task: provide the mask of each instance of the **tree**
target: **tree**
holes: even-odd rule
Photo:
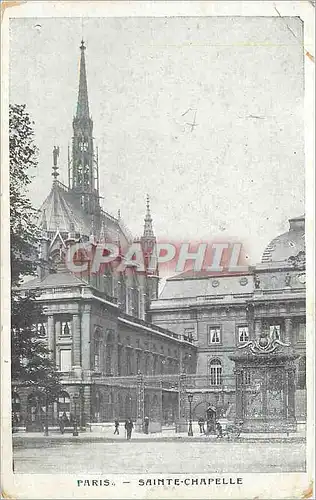
[[[61,388],[58,373],[54,364],[49,355],[49,351],[45,341],[45,331],[37,329],[43,318],[42,308],[37,299],[37,293],[26,293],[19,288],[24,277],[36,274],[39,231],[35,222],[36,211],[29,200],[27,190],[32,178],[32,171],[37,165],[37,148],[34,142],[34,133],[32,123],[24,105],[10,105],[9,112],[10,182],[10,237],[11,259],[11,340],[12,380],[26,386],[31,386],[45,394],[47,403],[53,401]]]
[[[39,232],[35,222],[36,211],[32,206],[27,194],[27,190],[32,178],[32,171],[37,165],[37,148],[34,143],[34,133],[31,121],[28,114],[25,109],[26,105],[10,105],[9,112],[9,143],[10,165],[10,237],[11,259],[11,282],[12,286],[17,286],[21,281],[22,277],[29,275],[34,275],[36,271],[36,248]]]

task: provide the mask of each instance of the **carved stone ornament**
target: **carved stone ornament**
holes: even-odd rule
[[[239,281],[240,285],[243,286],[247,285],[248,283],[248,279],[246,277],[242,277]]]
[[[302,284],[305,284],[306,282],[306,274],[304,273],[302,273],[297,276],[297,280]]]
[[[271,339],[266,332],[262,332],[259,338],[254,340],[250,340],[250,341],[238,347],[238,349],[246,349],[248,346],[253,354],[268,354],[273,352],[280,346],[286,347],[290,347],[290,344],[285,343],[277,339]]]
[[[260,288],[260,280],[258,276],[256,275],[255,274],[254,279],[255,288],[258,289]]]
[[[285,284],[286,286],[290,286],[291,284],[291,276],[288,272],[285,277]]]
[[[300,251],[296,256],[292,256],[288,258],[288,263],[296,269],[305,269],[306,263],[306,256],[305,251]]]

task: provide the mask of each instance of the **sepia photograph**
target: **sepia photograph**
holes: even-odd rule
[[[300,16],[281,15],[279,2],[269,15],[137,15],[129,16],[47,15],[12,17],[8,20],[8,53],[9,215],[10,289],[8,295],[10,346],[10,416],[13,477],[50,475],[51,485],[60,474],[74,475],[75,498],[97,494],[112,498],[110,475],[129,475],[122,483],[133,486],[133,475],[144,499],[148,487],[157,499],[165,487],[219,487],[242,488],[244,474],[268,475],[308,473],[308,392],[314,388],[307,383],[307,337],[313,334],[307,321],[306,178],[305,64],[313,66],[313,57],[304,45],[304,22]],[[291,498],[281,492],[263,498]],[[24,490],[18,498],[33,498]],[[67,498],[52,492],[47,498]],[[315,5],[307,1],[312,16]]]

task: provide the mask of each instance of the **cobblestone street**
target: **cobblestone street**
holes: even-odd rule
[[[201,442],[177,441],[161,442],[149,441],[143,442],[139,440],[108,442],[90,442],[85,440],[76,442],[61,441],[57,442],[49,441],[41,445],[29,442],[14,448],[14,468],[16,473],[120,473],[190,473],[194,473],[276,472],[296,472],[305,470],[305,443],[281,442],[221,442],[211,441]]]

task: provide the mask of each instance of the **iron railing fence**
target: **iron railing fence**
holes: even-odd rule
[[[91,374],[80,378],[76,377],[74,373],[71,372],[63,374],[62,379],[63,384],[78,385],[99,385],[113,387],[136,387],[142,383],[144,387],[159,388],[163,390],[176,391],[180,390],[180,386],[188,391],[211,390],[217,392],[230,392],[235,390],[236,384],[235,375],[222,375],[214,384],[214,379],[209,375],[179,374],[151,375],[117,376],[107,376]]]

